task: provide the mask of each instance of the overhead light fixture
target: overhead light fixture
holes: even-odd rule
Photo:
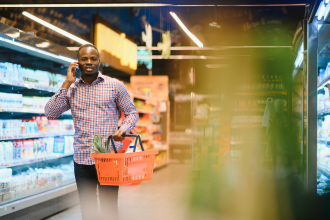
[[[221,56],[223,57],[217,56],[207,56],[189,55],[169,55],[171,56],[167,59],[175,59],[179,60],[184,59],[224,59],[227,57]],[[155,59],[160,59],[164,60],[164,58],[160,55],[137,55],[137,59],[150,59],[150,58],[154,60]]]
[[[319,6],[315,16],[316,16],[319,21],[322,20],[323,17],[325,21],[326,20],[327,20],[329,15],[330,9],[330,3],[329,5],[330,0],[324,0],[326,1],[321,1],[320,5]]]
[[[292,46],[215,46],[205,47],[201,48],[197,46],[175,46],[170,48],[172,52],[173,51],[182,51],[201,50],[219,50],[238,49],[264,49],[268,48],[277,49],[281,48],[282,49],[292,49]],[[147,47],[145,46],[139,46],[138,45],[137,50],[147,50]],[[150,50],[159,50],[159,48],[155,46],[150,48],[152,49]],[[75,47],[66,47],[70,50],[74,50]]]
[[[189,31],[179,18],[174,12],[170,12],[171,15],[176,21],[180,26],[187,34],[200,48],[203,48],[203,43],[194,35]]]
[[[323,2],[320,4],[320,10],[318,14],[318,20],[321,20],[324,14],[325,8],[325,6]]]
[[[0,42],[5,42],[8,46],[8,44],[13,45],[17,47],[23,48],[27,50],[32,52],[36,52],[47,56],[50,57],[58,59],[65,62],[70,63],[75,62],[76,60],[71,58],[60,55],[58,55],[45,51],[42,50],[25,44],[15,41],[15,39],[11,40],[4,38],[0,37]]]
[[[25,11],[22,14],[31,19],[59,33],[79,43],[84,44],[90,44],[90,42],[88,42],[72,34],[57,27],[35,16]]]
[[[109,3],[97,3],[93,4],[0,4],[0,7],[13,7],[18,8],[16,7],[23,8],[35,8],[58,7],[63,7],[70,8],[74,7],[75,8],[79,7],[81,8],[100,7],[148,7],[159,7],[170,6],[171,4],[148,3],[117,3],[113,4]]]
[[[303,43],[302,43],[298,51],[296,59],[294,64],[296,68],[300,67],[303,61],[304,57],[303,50],[304,48]]]
[[[67,47],[68,50],[73,51],[78,51],[79,49],[79,47]]]
[[[165,4],[157,3],[113,3],[115,4],[109,3],[95,3],[91,4],[0,4],[0,7],[7,8],[45,8],[51,7],[51,8],[55,7],[70,8],[80,8],[101,7],[114,7],[118,8],[123,7],[166,7],[170,6],[175,7],[214,7],[214,4],[202,5],[191,5],[187,4],[183,5]],[[269,7],[272,6],[276,7],[297,6],[306,6],[305,2],[302,4],[259,4],[233,5],[229,4],[225,5],[216,5],[219,7],[256,7],[265,6]]]

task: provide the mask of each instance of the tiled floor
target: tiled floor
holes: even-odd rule
[[[119,206],[120,220],[183,220],[187,219],[187,201],[185,198],[185,194],[190,181],[190,170],[188,165],[171,164],[166,167],[156,171],[151,182],[142,183],[136,186],[124,186],[120,187],[118,204]],[[80,207],[76,206],[47,219],[50,220],[81,220],[80,213]]]

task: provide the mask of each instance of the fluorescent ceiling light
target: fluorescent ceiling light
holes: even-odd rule
[[[175,46],[170,48],[172,52],[173,51],[182,51],[201,50],[217,50],[236,49],[260,49],[271,48],[276,49],[280,48],[284,49],[284,48],[288,49],[292,49],[292,46],[215,46],[205,47],[201,48],[196,46]],[[139,46],[138,45],[137,50],[145,50],[147,49],[146,46]],[[157,47],[151,47],[152,50],[157,50],[158,52],[159,48]],[[69,48],[72,48],[73,51],[74,49],[74,47],[69,47],[67,48],[70,50]]]
[[[303,48],[303,43],[302,43],[298,51],[297,57],[294,64],[296,68],[300,67],[303,61],[304,57],[303,51],[304,47]]]
[[[320,20],[321,20],[324,15],[324,12],[326,8],[324,1],[322,0],[320,4],[319,5],[318,9],[315,15],[316,17],[317,15],[317,19]]]
[[[325,7],[323,3],[320,7],[321,7],[318,15],[318,20],[321,20],[324,14],[323,14],[325,10]]]
[[[90,44],[90,43],[78,37],[55,26],[35,16],[25,11],[22,14],[39,23],[61,34],[73,40],[82,44]]]
[[[157,3],[114,3],[116,4],[108,3],[95,3],[91,4],[0,4],[0,7],[15,8],[19,7],[20,8],[41,8],[54,7],[75,8],[79,7],[80,8],[101,7],[155,7],[166,7],[170,6],[177,7],[212,7],[216,6],[214,4],[202,5],[188,5],[190,4],[182,5],[165,4]],[[258,4],[236,5],[232,5],[229,4],[225,5],[216,5],[219,7],[253,7],[268,6],[266,7],[273,6],[277,7],[286,6],[306,6],[306,4]]]
[[[171,59],[225,59],[225,57],[224,56],[220,57],[212,56],[205,56],[189,55],[172,55],[168,58]],[[137,55],[137,59],[162,59],[167,60],[160,55]]]
[[[18,8],[16,7],[23,8],[34,8],[57,7],[63,7],[70,8],[75,7],[73,8],[79,7],[83,8],[98,7],[160,7],[169,6],[172,4],[168,4],[148,3],[119,3],[115,4],[107,3],[97,3],[93,4],[0,4],[0,7],[13,7]]]
[[[223,5],[218,4],[216,5],[186,5],[173,5],[171,6],[178,7],[215,7],[213,6],[222,7],[279,7],[296,6],[305,6],[308,4],[303,3],[301,4],[237,4],[233,5],[229,4]]]
[[[68,50],[73,51],[78,51],[79,49],[79,47],[75,47],[71,46],[73,47],[67,47]]]
[[[203,44],[202,43],[197,37],[190,32],[182,22],[174,12],[170,12],[171,15],[176,21],[180,26],[187,34],[200,48],[203,48]]]
[[[12,40],[7,39],[3,38],[0,37],[0,41],[6,42],[6,43],[14,45],[31,51],[37,52],[44,55],[55,58],[59,59],[63,61],[65,61],[69,63],[75,62],[76,60],[71,58],[60,55],[58,55],[45,51],[36,48],[19,42],[14,41],[14,39]]]

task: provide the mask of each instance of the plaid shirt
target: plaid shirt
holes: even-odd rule
[[[120,129],[125,129],[128,133],[134,128],[139,116],[135,106],[123,83],[115,79],[103,75],[99,72],[98,78],[90,85],[84,82],[82,78],[81,78],[71,85],[69,89],[60,88],[45,106],[45,114],[48,119],[56,119],[64,112],[71,109],[73,119],[75,128],[74,141],[74,161],[79,164],[91,165],[95,163],[93,158],[90,157],[91,152],[90,147],[92,146],[93,136],[99,134],[106,138],[117,131],[118,127],[118,120],[120,115],[120,111],[124,112],[125,118]],[[116,149],[122,149],[122,142],[116,142]]]

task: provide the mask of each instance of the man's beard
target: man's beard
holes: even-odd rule
[[[80,74],[84,77],[88,77],[87,78],[91,77],[91,78],[96,76],[97,74],[98,76],[98,71],[94,73],[90,73],[88,74],[80,72],[83,74]]]

